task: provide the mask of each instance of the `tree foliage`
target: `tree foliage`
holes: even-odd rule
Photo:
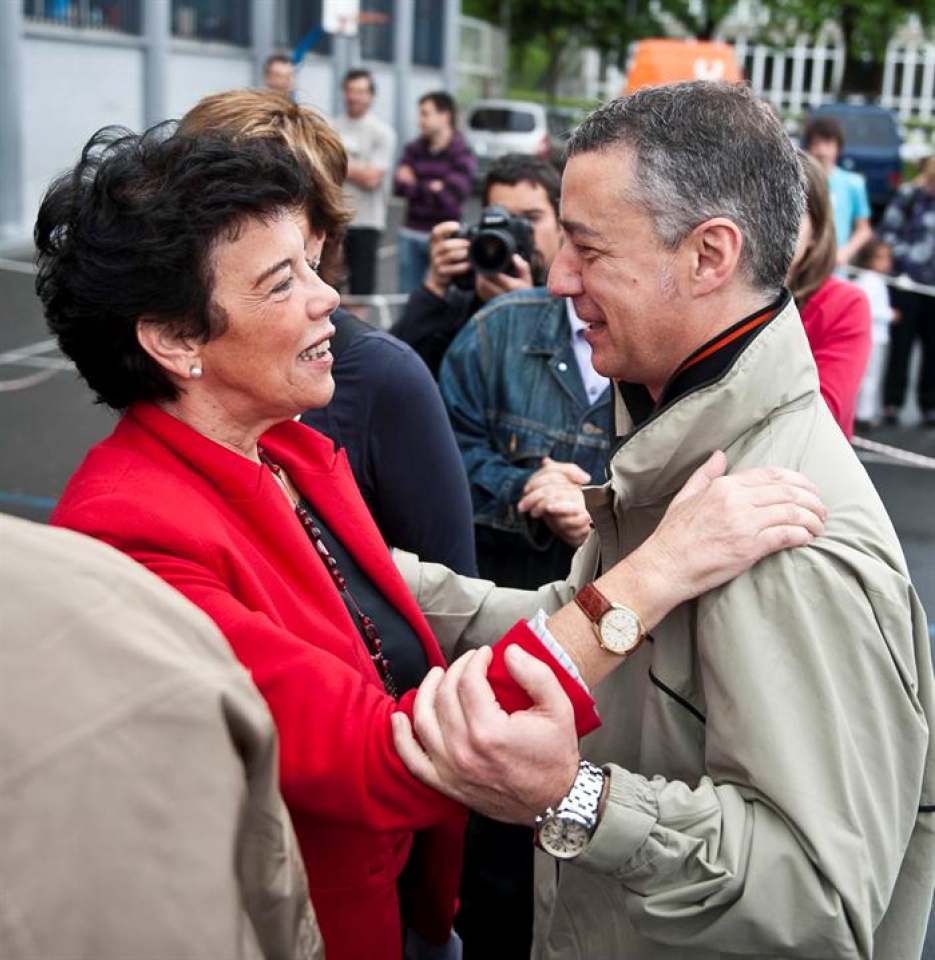
[[[512,49],[521,57],[524,50],[537,47],[545,52],[545,64],[540,82],[553,99],[564,60],[569,51],[592,46],[622,66],[630,43],[647,36],[658,35],[661,27],[648,11],[645,0],[527,0],[462,0],[463,12],[498,24],[508,30]]]
[[[701,3],[693,3],[689,0],[659,0],[659,9],[676,21],[690,36],[700,40],[712,40],[718,28],[734,9],[738,0],[705,0]]]
[[[660,0],[652,5],[644,0],[463,0],[463,11],[507,27],[515,52],[535,45],[547,52],[542,84],[554,92],[565,54],[571,46],[593,46],[622,66],[629,44],[645,37],[666,35],[664,19],[678,23],[688,36],[711,40],[734,8],[738,0]],[[935,0],[760,0],[760,7],[768,13],[769,25],[763,41],[779,45],[801,34],[815,36],[829,21],[839,23],[845,49],[845,68],[842,92],[880,93],[887,44],[914,13],[926,28],[935,26]]]
[[[768,6],[772,28],[780,36],[801,33],[814,37],[828,21],[839,24],[845,51],[845,67],[841,93],[879,94],[882,87],[882,76],[887,47],[891,39],[914,13],[926,29],[935,25],[935,0],[773,0]]]

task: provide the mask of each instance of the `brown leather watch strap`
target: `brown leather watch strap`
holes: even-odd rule
[[[601,619],[612,607],[611,603],[592,583],[588,583],[576,594],[574,601],[594,624],[598,625]]]

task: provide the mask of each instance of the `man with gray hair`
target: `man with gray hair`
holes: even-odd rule
[[[537,823],[541,874],[535,957],[631,960],[800,957],[919,958],[935,880],[935,700],[927,625],[894,531],[873,487],[821,398],[816,371],[796,308],[783,285],[805,208],[802,176],[793,146],[778,119],[743,86],[699,82],[646,89],[596,110],[571,138],[560,201],[566,240],[549,274],[550,292],[571,298],[588,331],[595,369],[616,381],[616,440],[606,485],[586,491],[595,529],[577,553],[568,580],[529,594],[453,577],[438,568],[398,558],[421,605],[442,638],[477,647],[518,615],[574,597],[577,602],[553,617],[620,665],[594,688],[604,726],[578,744],[570,734],[569,707],[548,677],[529,687],[533,708],[509,717],[500,710],[486,681],[487,652],[469,654],[445,676],[430,675],[416,701],[413,730],[397,718],[396,743],[413,773],[474,808],[508,821]],[[649,537],[684,479],[716,449],[725,451],[730,471],[768,463],[799,469],[814,481],[830,512],[824,534],[809,545],[776,553],[728,584],[674,609],[647,635],[656,613],[606,601],[591,581]]]

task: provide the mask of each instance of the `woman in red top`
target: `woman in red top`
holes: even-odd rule
[[[99,399],[122,414],[112,434],[89,452],[63,494],[52,521],[110,542],[174,585],[214,619],[268,702],[280,736],[281,787],[294,822],[329,960],[400,960],[404,923],[438,943],[449,934],[457,890],[462,809],[411,776],[393,748],[392,717],[408,710],[422,678],[445,658],[398,572],[350,475],[346,458],[326,438],[293,419],[305,409],[328,403],[333,391],[329,345],[339,295],[317,274],[328,227],[307,168],[278,142],[173,135],[161,127],[140,136],[101,133],[88,144],[76,169],[56,182],[43,200],[36,228],[40,294],[52,331]],[[701,590],[716,570],[722,583],[774,548],[811,539],[821,510],[804,480],[789,497],[797,476],[776,471],[707,482],[722,466],[698,478],[643,547],[599,578],[603,591],[615,599],[645,598],[649,609],[662,613]],[[597,724],[588,692],[554,657],[564,636],[560,624],[540,634],[519,622],[496,648],[490,674],[504,710],[530,703],[504,667],[503,648],[513,642],[550,665],[572,702],[580,734]],[[711,506],[713,487],[731,493],[724,511]],[[734,520],[744,537],[724,539]],[[543,809],[560,798],[534,797]]]
[[[798,247],[786,281],[798,307],[817,367],[821,392],[832,414],[848,439],[852,438],[858,393],[872,346],[870,305],[864,292],[856,285],[832,275],[836,265],[836,240],[832,206],[825,176],[818,164],[806,152],[799,153],[806,174],[808,206],[800,231]]]

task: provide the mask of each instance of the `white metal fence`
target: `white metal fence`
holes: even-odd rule
[[[754,90],[782,111],[800,112],[814,106],[835,100],[844,68],[844,49],[834,42],[811,43],[799,39],[791,47],[779,48],[738,39],[734,43],[735,52]],[[881,104],[896,111],[902,120],[918,120],[929,121],[935,119],[935,45],[919,40],[890,44],[884,68]]]
[[[913,118],[927,120],[935,119],[935,44],[899,45],[891,44],[885,67],[882,104],[896,110],[903,119]]]
[[[815,39],[799,38],[787,44],[761,42],[763,24],[739,19],[726,25],[717,38],[733,45],[745,75],[756,92],[782,112],[801,113],[811,107],[836,100],[844,69],[844,51],[836,25],[829,23]],[[902,120],[935,121],[935,44],[914,24],[897,34],[889,44],[885,61],[880,104],[894,110]],[[624,73],[610,68],[601,83],[594,82],[590,95],[596,100],[616,96],[623,85]]]

